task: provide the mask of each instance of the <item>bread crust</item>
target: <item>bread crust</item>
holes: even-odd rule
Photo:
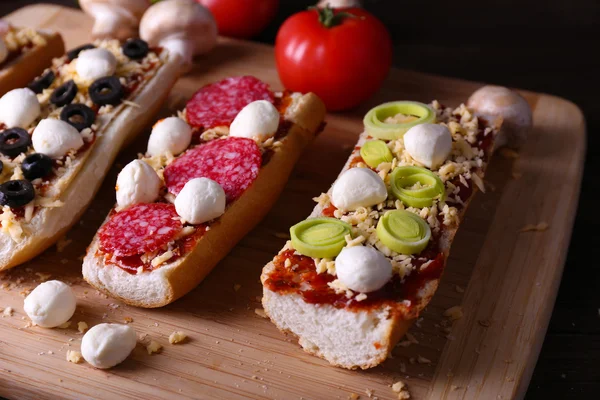
[[[273,262],[269,262],[263,269],[261,276],[261,282],[263,286],[263,294],[262,303],[265,312],[278,329],[286,334],[290,333],[298,338],[300,344],[306,352],[325,359],[335,366],[350,369],[367,369],[377,366],[385,360],[399,341],[406,333],[417,318],[419,314],[428,304],[438,288],[440,279],[429,281],[420,292],[420,298],[418,304],[412,304],[410,309],[401,303],[396,303],[390,314],[390,327],[377,340],[379,350],[376,357],[365,358],[361,360],[348,363],[340,363],[334,355],[315,346],[305,346],[306,338],[283,326],[289,322],[275,315],[276,300],[272,299],[276,293],[268,289],[265,284],[271,272],[275,268]],[[439,242],[440,250],[444,257],[444,265],[447,261],[453,240],[458,230],[459,226],[445,230]],[[500,130],[502,123],[502,118],[480,116],[480,118],[488,120],[496,136]],[[337,313],[369,313],[374,314],[383,312],[382,307],[370,310],[337,309]],[[465,201],[465,205],[458,214],[461,222],[470,203],[479,189],[474,184],[472,195]],[[300,295],[293,293],[282,293],[281,296],[297,296],[303,304],[316,310],[320,307],[333,307],[328,305],[310,304],[303,301]],[[356,146],[361,146],[369,138],[365,131],[360,136]],[[321,215],[322,207],[318,204],[314,209],[309,218]],[[349,169],[353,156],[351,155],[340,174]],[[303,313],[307,311],[295,310],[293,312]]]
[[[51,66],[53,59],[64,54],[65,50],[63,39],[59,33],[49,32],[39,32],[44,35],[47,42],[45,46],[38,46],[26,52],[10,62],[6,67],[0,69],[0,96],[13,89],[23,87],[30,83],[34,78],[38,76],[47,68]]]
[[[325,116],[325,108],[322,102],[316,95],[309,93],[300,98],[295,109],[285,116],[294,123],[282,143],[266,165],[262,167],[255,181],[226,211],[201,238],[194,249],[188,254],[171,263],[164,264],[155,270],[137,275],[132,275],[113,265],[105,265],[102,256],[96,256],[99,244],[98,235],[95,236],[83,261],[83,277],[89,284],[109,295],[131,305],[147,308],[154,308],[166,305],[183,296],[196,287],[215,266],[269,211],[283,189],[291,172],[304,149],[314,138]]]
[[[166,99],[179,74],[180,63],[177,58],[169,58],[151,79],[144,84],[137,96],[132,99],[140,107],[125,106],[100,130],[93,148],[79,171],[57,198],[65,204],[61,207],[39,209],[27,227],[30,233],[19,242],[15,242],[7,234],[0,234],[0,271],[19,265],[33,258],[52,245],[71,228],[81,216],[96,193],[120,149],[132,140],[150,124]]]

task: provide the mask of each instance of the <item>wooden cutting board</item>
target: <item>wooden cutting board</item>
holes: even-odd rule
[[[477,195],[458,234],[440,289],[411,332],[419,343],[396,348],[391,359],[370,371],[349,371],[336,368],[303,352],[294,339],[282,335],[269,321],[258,316],[261,268],[283,246],[288,227],[307,216],[313,207],[312,197],[328,189],[346,160],[360,132],[363,113],[377,103],[400,99],[427,101],[434,99],[453,106],[463,102],[481,84],[393,69],[384,88],[370,102],[354,112],[328,115],[326,129],[306,152],[273,210],[229,255],[195,291],[171,305],[155,311],[131,308],[98,294],[81,280],[80,265],[84,250],[112,204],[117,170],[145,148],[144,136],[123,153],[81,222],[66,237],[71,242],[61,253],[54,247],[32,262],[0,275],[0,307],[13,307],[14,315],[0,318],[0,395],[17,398],[146,398],[208,398],[347,399],[353,392],[363,398],[396,399],[389,385],[401,379],[407,383],[414,399],[502,399],[523,398],[541,347],[559,285],[578,199],[585,149],[585,121],[578,107],[566,100],[538,93],[522,92],[534,109],[534,128],[518,159],[496,156],[488,171],[489,193]],[[211,54],[198,60],[195,70],[177,83],[162,114],[166,115],[183,106],[185,101],[200,85],[232,75],[252,74],[280,89],[271,47],[247,42],[223,40]],[[126,362],[108,371],[95,370],[88,365],[67,363],[66,350],[79,350],[81,337],[76,328],[77,323],[122,322],[130,317],[137,332],[164,345],[161,354],[148,355],[141,343]],[[47,329],[28,327],[22,301],[28,290],[49,277],[71,282],[79,300],[70,329]],[[91,20],[78,11],[47,5],[35,5],[21,9],[6,18],[15,24],[59,30],[70,48],[88,41]],[[449,333],[443,311],[460,304],[465,316],[454,323]],[[190,339],[182,345],[169,345],[168,335],[177,329],[186,332]],[[526,224],[548,223],[546,231],[519,233]],[[414,362],[420,355],[432,363]]]

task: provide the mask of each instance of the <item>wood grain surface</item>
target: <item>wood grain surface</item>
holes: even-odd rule
[[[263,222],[247,236],[197,289],[178,302],[159,310],[141,310],[121,305],[96,293],[80,280],[80,258],[114,200],[114,184],[118,168],[144,149],[144,137],[125,150],[80,224],[66,236],[73,242],[61,252],[53,248],[34,261],[0,276],[0,307],[14,307],[14,316],[0,318],[0,395],[23,398],[246,398],[347,398],[352,392],[367,398],[367,389],[380,399],[396,398],[389,385],[398,380],[407,382],[414,399],[460,399],[521,398],[525,392],[546,330],[562,271],[578,197],[585,146],[585,122],[578,108],[564,99],[528,92],[523,93],[534,109],[534,130],[518,159],[495,157],[488,171],[489,192],[476,198],[458,235],[440,289],[417,325],[410,330],[419,343],[394,349],[393,357],[378,368],[366,372],[340,370],[302,352],[297,344],[255,313],[261,291],[258,278],[262,267],[285,242],[279,234],[308,214],[314,205],[310,198],[327,189],[344,163],[360,131],[362,114],[373,104],[396,99],[437,100],[449,105],[459,105],[479,84],[394,69],[384,89],[367,104],[351,113],[329,115],[327,128],[304,155],[276,206]],[[223,40],[215,51],[197,62],[196,68],[176,85],[162,114],[166,115],[183,106],[185,100],[202,84],[234,74],[253,74],[280,89],[270,46]],[[78,350],[81,338],[76,323],[123,322],[128,316],[139,334],[147,334],[144,344],[152,338],[165,346],[160,354],[148,355],[141,343],[127,361],[110,371],[98,371],[85,364],[75,365],[64,360],[68,349]],[[50,330],[26,326],[28,321],[22,309],[23,295],[47,275],[72,283],[78,297],[78,307],[71,328]],[[87,20],[76,11],[41,5],[22,9],[7,18],[13,23],[60,30],[69,48],[87,41]],[[461,304],[465,315],[446,333],[443,311]],[[170,346],[166,337],[176,329],[188,333],[188,343]],[[523,226],[543,222],[550,224],[545,232],[518,233]],[[420,355],[432,363],[410,363]]]

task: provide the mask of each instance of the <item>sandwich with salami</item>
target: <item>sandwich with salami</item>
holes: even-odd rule
[[[13,89],[27,85],[31,80],[43,72],[45,68],[50,66],[53,58],[61,56],[65,50],[62,38],[58,33],[28,28],[15,27],[4,21],[0,20],[0,96]]]
[[[301,153],[321,129],[325,113],[324,105],[315,94],[272,92],[267,85],[253,76],[230,77],[203,87],[197,91],[178,115],[158,121],[152,129],[146,152],[123,168],[116,181],[116,204],[95,236],[83,261],[83,276],[92,286],[128,304],[147,308],[164,306],[191,291],[233,247],[246,234],[263,218],[277,198]]]
[[[54,60],[51,67],[26,87],[12,90],[0,98],[0,270],[9,268],[29,260],[57,241],[77,220],[92,199],[119,150],[143,130],[160,108],[177,78],[181,67],[181,58],[171,56],[167,48],[151,47],[141,39],[131,39],[124,42],[113,40],[102,40],[73,49],[63,56]]]
[[[453,239],[470,202],[477,191],[485,191],[483,176],[499,136],[502,118],[477,114],[475,110],[462,105],[457,108],[446,107],[436,101],[429,104],[407,101],[397,101],[376,106],[363,117],[365,130],[341,173],[329,191],[315,198],[317,204],[309,218],[290,228],[291,239],[262,271],[263,296],[262,301],[265,312],[279,329],[297,336],[304,350],[325,359],[334,365],[350,369],[374,367],[384,361],[435,293],[444,269]],[[490,104],[489,96],[483,93],[477,104]]]

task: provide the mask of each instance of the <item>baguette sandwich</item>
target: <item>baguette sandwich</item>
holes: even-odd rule
[[[92,199],[119,150],[141,132],[158,111],[178,76],[181,64],[178,57],[171,57],[166,49],[150,47],[141,39],[132,39],[122,43],[115,40],[97,41],[70,51],[64,56],[53,61],[52,66],[26,88],[15,89],[5,94],[0,100],[0,271],[18,265],[32,258],[56,242],[78,219]]]
[[[18,28],[0,20],[0,96],[12,89],[25,86],[41,73],[51,64],[53,58],[61,56],[64,52],[64,44],[60,34],[46,31],[39,31],[29,28]]]
[[[291,239],[273,260],[264,267],[261,277],[263,288],[262,304],[267,315],[281,331],[295,335],[304,350],[325,359],[333,365],[350,369],[368,369],[383,362],[436,292],[447,260],[453,239],[470,202],[478,190],[485,191],[483,177],[502,123],[501,116],[485,118],[463,105],[453,110],[435,101],[429,105],[415,102],[391,102],[374,108],[364,118],[365,129],[349,159],[332,188],[315,199],[317,204],[309,218],[290,228]]]
[[[222,258],[263,218],[277,198],[301,153],[321,129],[325,113],[324,104],[313,94],[271,92],[266,84],[253,77],[245,76],[226,79],[201,88],[178,115],[157,122],[150,136],[147,153],[126,166],[118,176],[116,188],[117,203],[94,238],[83,261],[83,275],[87,282],[99,290],[128,304],[147,308],[164,306],[184,295],[197,286]]]

